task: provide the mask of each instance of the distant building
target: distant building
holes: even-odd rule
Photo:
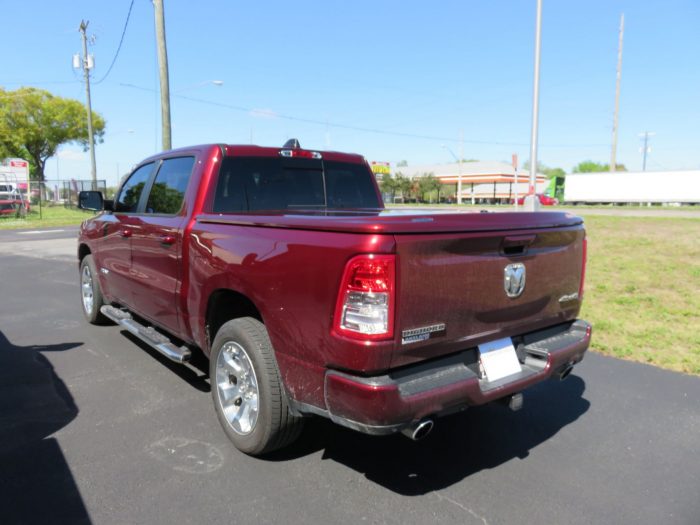
[[[490,161],[471,161],[459,163],[440,164],[398,167],[394,168],[394,172],[410,178],[420,177],[427,173],[431,173],[443,184],[456,184],[459,179],[461,168],[462,188],[462,200],[472,200],[477,203],[494,202],[508,202],[513,199],[516,193],[520,196],[528,192],[529,171],[523,170],[517,170],[517,183],[515,169],[509,163]],[[536,193],[544,193],[547,187],[547,183],[545,175],[537,173]]]

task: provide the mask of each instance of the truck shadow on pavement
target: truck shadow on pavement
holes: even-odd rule
[[[14,346],[0,330],[0,523],[6,524],[23,523],[90,523],[90,519],[75,481],[57,440],[50,436],[71,422],[78,415],[78,409],[66,386],[55,372],[51,364],[42,353],[67,351],[83,343],[66,343],[43,346]]]
[[[368,479],[394,492],[404,495],[421,495],[448,487],[482,470],[494,468],[515,458],[525,459],[530,451],[545,442],[565,427],[575,421],[589,409],[590,404],[583,396],[586,384],[582,378],[572,375],[564,382],[547,381],[534,386],[524,392],[524,408],[514,413],[500,403],[472,408],[459,414],[437,419],[433,432],[422,441],[414,442],[403,436],[373,437],[342,428],[319,418],[310,421],[298,443],[290,449],[289,453],[297,456],[323,449],[323,459],[333,460],[363,474]]]

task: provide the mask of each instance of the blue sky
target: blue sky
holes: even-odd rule
[[[165,0],[167,40],[170,66],[174,147],[213,142],[281,145],[288,137],[298,137],[303,147],[358,152],[370,160],[396,162],[405,159],[411,164],[451,162],[452,157],[442,144],[459,153],[459,135],[464,134],[464,158],[509,161],[513,152],[523,161],[529,157],[535,6],[535,0],[449,1],[272,1],[202,0],[195,2]],[[576,2],[545,0],[543,11],[539,159],[547,165],[569,169],[583,159],[609,162],[619,18],[625,12],[625,37],[620,113],[618,160],[631,169],[641,169],[640,132],[654,131],[648,169],[700,169],[700,4],[697,0]],[[71,69],[71,56],[82,49],[78,29],[81,19],[89,20],[88,34],[96,36],[90,50],[95,56],[94,82],[103,78],[115,54],[131,0],[42,2],[2,2],[4,51],[0,56],[0,84],[8,90],[30,85],[84,101],[86,96],[78,73]],[[109,76],[92,87],[93,108],[108,120],[105,141],[96,149],[98,176],[112,184],[135,163],[160,149],[160,116],[152,2],[135,0],[120,54]],[[67,146],[47,166],[47,178],[89,178],[89,160],[79,147]]]

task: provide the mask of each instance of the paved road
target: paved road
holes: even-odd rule
[[[309,423],[298,445],[265,461],[240,455],[225,439],[211,406],[208,379],[201,369],[173,365],[113,327],[91,327],[84,322],[79,306],[73,232],[22,234],[0,234],[0,266],[2,270],[0,317],[0,520],[1,524],[77,522],[107,524],[142,523],[257,523],[326,524],[330,523],[553,524],[700,524],[700,379],[590,354],[566,382],[548,382],[526,391],[524,409],[513,415],[501,406],[486,406],[438,421],[435,431],[423,442],[414,443],[402,437],[370,438],[316,419]]]

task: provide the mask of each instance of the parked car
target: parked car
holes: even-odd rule
[[[25,199],[22,196],[19,192],[15,191],[9,192],[0,192],[0,216],[17,215],[24,215],[30,211],[30,203]]]
[[[544,194],[536,194],[537,197],[541,205],[547,206],[551,206],[558,205],[559,203],[558,199]],[[518,205],[524,205],[525,196],[520,196],[518,199]],[[511,202],[513,204],[515,203],[515,199],[512,199]]]
[[[239,450],[255,456],[283,447],[295,440],[306,417],[319,416],[364,433],[379,435],[401,432],[415,440],[426,436],[438,416],[500,399],[514,410],[521,406],[523,389],[552,377],[565,378],[583,357],[591,338],[591,325],[578,318],[584,287],[586,244],[583,220],[568,213],[431,213],[423,211],[384,210],[376,179],[360,155],[304,150],[293,140],[281,148],[222,145],[205,145],[164,152],[144,160],[125,178],[113,201],[105,201],[99,191],[80,192],[79,207],[103,212],[81,224],[78,246],[82,308],[89,323],[116,322],[169,358],[182,364],[199,350],[208,357],[213,405],[224,431]]]

